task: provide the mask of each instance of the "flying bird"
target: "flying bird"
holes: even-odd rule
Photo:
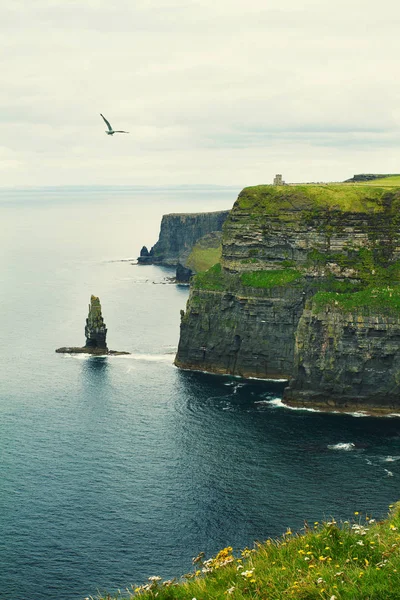
[[[121,130],[114,130],[108,120],[100,113],[100,115],[106,124],[108,129],[106,132],[107,135],[114,135],[114,133],[129,133],[129,132]]]

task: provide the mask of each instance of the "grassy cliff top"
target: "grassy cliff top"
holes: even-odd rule
[[[233,208],[234,212],[240,210],[250,211],[254,213],[275,213],[284,210],[290,211],[319,210],[337,210],[345,212],[380,212],[383,208],[383,198],[391,190],[397,190],[400,197],[400,176],[395,176],[360,184],[355,183],[345,184],[323,184],[319,185],[309,184],[277,186],[269,185],[261,185],[244,188],[240,194]]]
[[[384,177],[375,179],[364,183],[363,185],[373,186],[388,187],[400,187],[400,175],[389,175]]]
[[[213,558],[206,560],[203,553],[193,559],[193,572],[186,574],[181,581],[173,580],[164,581],[158,576],[150,577],[146,584],[129,589],[118,598],[133,598],[165,600],[286,600],[290,598],[297,600],[390,600],[400,600],[400,506],[392,506],[387,521],[377,523],[368,515],[361,515],[355,510],[352,520],[339,524],[332,518],[322,523],[306,524],[303,535],[293,534],[289,528],[281,538],[257,544],[255,549],[245,549],[238,555],[229,547],[223,549]]]
[[[229,213],[230,209],[225,209],[227,210],[222,210],[202,212],[192,212],[172,213],[168,213],[162,216],[163,220],[164,219],[172,217],[187,218],[185,217],[194,218],[203,217],[208,215],[212,215],[225,214]]]

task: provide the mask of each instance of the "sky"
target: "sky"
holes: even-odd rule
[[[400,173],[400,4],[394,0],[155,0],[37,0],[2,0],[0,7],[0,186],[77,185],[186,185],[208,184],[241,186],[271,183],[275,173],[282,173],[287,182],[316,181],[341,181],[359,172]],[[99,113],[103,113],[115,128],[128,130],[130,135],[107,136]]]

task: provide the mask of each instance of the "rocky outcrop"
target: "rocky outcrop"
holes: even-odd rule
[[[101,306],[99,298],[93,295],[92,294],[89,306],[88,318],[86,320],[85,332],[86,340],[85,346],[91,348],[97,348],[108,351],[106,341],[107,330],[102,315]]]
[[[159,239],[147,255],[142,256],[143,248],[141,254],[138,258],[138,264],[157,264],[167,266],[177,266],[179,263],[186,267],[186,262],[194,246],[199,239],[212,232],[221,231],[224,223],[230,211],[216,211],[218,212],[200,213],[190,213],[172,214],[164,215],[162,219]]]
[[[179,283],[189,283],[190,280],[193,274],[193,271],[189,268],[185,267],[180,263],[178,263],[176,270],[176,282]]]
[[[186,311],[182,314],[180,339],[175,364],[182,368],[262,378],[285,378],[291,381],[285,396],[288,402],[330,406],[367,404],[391,407],[396,404],[397,359],[400,342],[397,322],[400,317],[400,287],[393,292],[386,291],[389,281],[400,285],[400,189],[351,184],[343,185],[261,186],[245,189],[239,196],[223,228],[221,263],[205,273],[200,273],[193,278]],[[338,296],[343,305],[340,311],[333,309],[340,304]],[[390,369],[390,377],[384,375],[386,369]],[[382,293],[382,302],[375,300]],[[329,306],[318,311],[316,307]]]
[[[138,260],[139,264],[153,264],[153,247],[149,252],[146,246],[143,246],[140,252],[140,257],[138,257]]]
[[[63,347],[56,350],[57,353],[82,353],[98,355],[113,354],[113,355],[122,354],[130,354],[127,352],[113,351],[108,349],[106,341],[107,329],[102,314],[100,299],[92,294],[91,298],[88,315],[86,322],[85,330],[86,342],[84,347]]]

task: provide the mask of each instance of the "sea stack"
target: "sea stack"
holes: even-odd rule
[[[56,350],[57,353],[62,353],[71,354],[82,353],[96,355],[123,355],[130,354],[129,352],[109,350],[106,341],[107,329],[102,314],[100,299],[92,294],[91,296],[88,317],[87,316],[85,329],[86,343],[84,347],[63,347]]]
[[[85,347],[90,348],[95,348],[104,350],[106,354],[108,350],[106,342],[107,329],[102,315],[100,299],[92,294],[90,300],[88,317],[86,321],[85,331],[86,341]]]

